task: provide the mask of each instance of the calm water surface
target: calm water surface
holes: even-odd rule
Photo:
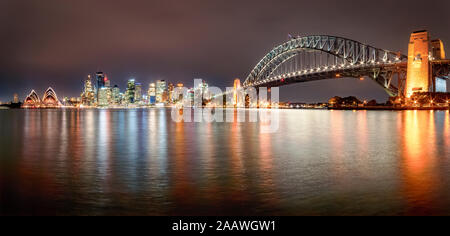
[[[261,123],[175,123],[171,121],[170,110],[160,109],[139,110],[0,110],[0,214],[73,215],[333,215],[393,215],[450,214],[450,112],[440,111],[364,111],[282,110],[280,114],[280,130],[273,134],[261,134]]]

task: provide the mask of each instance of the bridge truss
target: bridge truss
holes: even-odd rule
[[[243,84],[243,87],[272,87],[295,83],[327,79],[352,77],[353,78],[369,77],[383,87],[386,92],[391,96],[396,96],[404,90],[406,78],[407,58],[405,55],[377,48],[352,40],[333,36],[322,35],[318,36],[298,37],[276,47],[267,54],[255,67],[248,76]],[[398,82],[394,84],[394,78]]]

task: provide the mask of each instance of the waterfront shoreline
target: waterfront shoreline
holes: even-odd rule
[[[277,109],[284,110],[361,110],[382,111],[390,110],[393,111],[419,110],[433,110],[446,111],[450,110],[450,107],[395,107],[377,106],[372,107],[335,107],[313,108],[285,108],[281,107]],[[172,109],[172,107],[132,107],[134,108],[125,107],[117,108],[119,107],[111,108],[98,108],[94,107],[86,108],[72,107],[50,108],[16,108],[4,106],[0,106],[0,110],[58,110],[62,109],[87,110],[95,109],[102,110],[108,110],[141,109]],[[256,108],[233,108],[225,107],[223,109],[254,109]],[[261,108],[264,109],[268,109],[266,108]],[[258,108],[256,109],[262,109]]]
[[[396,107],[378,106],[380,107],[375,106],[373,107],[329,107],[328,110],[393,110],[397,111],[412,110],[449,110],[450,108],[448,107]]]

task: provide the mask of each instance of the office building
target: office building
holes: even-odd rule
[[[126,103],[129,104],[134,104],[135,100],[135,88],[136,86],[135,79],[130,79],[127,84],[126,99]]]
[[[135,103],[141,103],[142,101],[142,85],[140,83],[136,83],[135,86]]]
[[[163,103],[167,101],[165,100],[167,96],[165,95],[166,91],[166,81],[164,80],[158,80],[156,83],[156,103]]]
[[[148,96],[149,104],[155,104],[156,102],[156,85],[155,83],[151,83],[150,85],[149,83]]]

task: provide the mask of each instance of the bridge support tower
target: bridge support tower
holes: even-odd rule
[[[414,92],[428,92],[430,87],[429,78],[429,47],[430,43],[428,31],[416,31],[411,34],[410,40],[408,48],[408,63],[407,72],[406,91],[405,93],[407,97],[411,97]]]
[[[430,34],[425,30],[413,32],[411,35],[408,50],[408,60],[407,73],[406,86],[404,94],[409,98],[416,92],[437,92],[437,80],[442,80],[441,76],[448,76],[447,71],[450,65],[450,61],[445,59],[445,53],[443,43],[440,39],[430,40]]]

